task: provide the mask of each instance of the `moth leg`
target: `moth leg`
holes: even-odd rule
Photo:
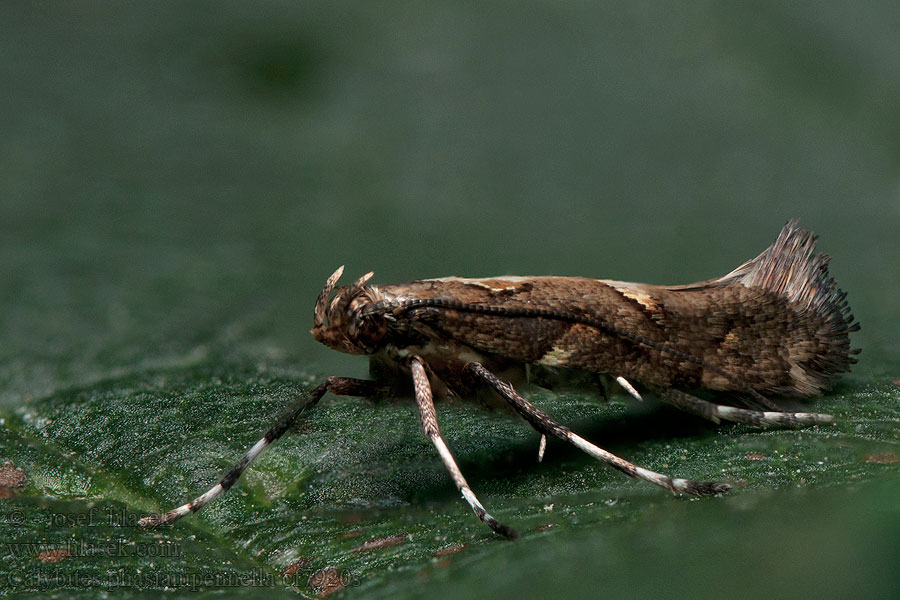
[[[511,528],[500,523],[488,513],[474,494],[466,481],[441,435],[438,427],[430,383],[427,375],[424,361],[418,356],[413,356],[409,362],[414,384],[416,400],[424,433],[429,438],[436,448],[445,466],[450,473],[458,489],[480,520],[484,522],[495,532],[509,539],[517,539],[519,534]]]
[[[502,397],[540,433],[557,437],[574,445],[593,457],[632,477],[652,483],[676,493],[688,493],[697,496],[719,494],[727,491],[731,488],[727,484],[716,482],[700,482],[667,476],[636,465],[592,444],[558,423],[522,396],[509,384],[501,380],[478,362],[469,362],[465,368],[490,386]]]
[[[725,420],[760,427],[765,427],[774,425],[795,428],[810,425],[833,423],[835,418],[831,415],[820,413],[751,410],[724,405],[719,405],[696,397],[676,389],[668,388],[660,392],[661,399],[676,407],[709,420],[715,423]]]
[[[643,399],[639,393],[634,387],[628,380],[621,376],[617,376],[616,381],[627,393],[639,401],[643,402]]]
[[[305,408],[315,405],[328,390],[336,395],[355,396],[372,396],[385,389],[385,386],[372,381],[341,377],[329,377],[321,384],[289,406],[279,417],[259,441],[255,443],[229,472],[214,486],[206,492],[189,502],[165,513],[151,515],[142,518],[137,522],[142,526],[157,526],[174,521],[187,514],[197,511],[233,486],[233,485],[249,465],[266,447],[279,438],[290,428]]]
[[[540,438],[538,456],[538,462],[542,462],[543,458],[545,454],[547,439],[546,434],[542,433]]]

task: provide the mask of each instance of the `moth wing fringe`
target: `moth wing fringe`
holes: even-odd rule
[[[846,298],[846,293],[838,289],[828,270],[829,255],[815,253],[817,236],[811,232],[798,226],[798,221],[794,219],[785,224],[775,241],[757,257],[748,261],[716,281],[722,284],[739,283],[749,288],[760,288],[787,297],[789,301],[822,316],[832,316],[836,323],[842,323],[846,327],[854,326],[854,317],[850,314]]]
[[[832,377],[837,373],[849,371],[851,365],[857,362],[853,355],[858,354],[860,349],[850,349],[849,333],[860,330],[846,299],[846,293],[838,288],[828,269],[829,255],[815,253],[817,236],[810,231],[800,227],[796,218],[786,223],[774,242],[763,252],[722,277],[687,286],[675,286],[671,289],[683,289],[740,285],[752,289],[758,289],[786,298],[801,318],[808,318],[811,325],[815,323],[816,338],[825,349],[803,367],[806,383],[802,390],[788,388],[777,391],[784,395],[810,395],[827,388]]]

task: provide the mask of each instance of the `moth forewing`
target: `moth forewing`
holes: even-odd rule
[[[398,373],[412,383],[424,433],[431,440],[462,495],[479,518],[504,537],[515,538],[517,533],[490,516],[468,485],[438,429],[432,389],[464,396],[480,385],[494,391],[541,434],[541,458],[547,435],[570,443],[623,473],[679,493],[706,495],[727,492],[727,484],[675,478],[640,467],[590,443],[532,404],[497,374],[532,365],[578,369],[607,376],[640,401],[639,388],[650,390],[672,405],[715,422],[725,420],[759,426],[803,426],[831,422],[831,415],[782,411],[770,398],[780,396],[806,397],[819,395],[855,361],[848,334],[859,329],[841,292],[827,271],[828,256],[815,253],[816,237],[791,220],[765,252],[722,277],[677,287],[575,277],[530,277],[508,276],[474,279],[450,277],[379,286],[367,284],[373,273],[368,273],[347,287],[336,287],[343,266],[329,277],[315,304],[312,334],[321,343],[343,352],[372,355],[373,374]],[[260,452],[285,432],[305,408],[316,403],[327,391],[341,395],[366,396],[392,389],[391,382],[332,377],[293,404],[218,484],[196,499],[168,513],[142,518],[141,525],[158,525],[197,510],[230,487]],[[693,396],[689,391],[697,388],[720,392],[721,405]]]

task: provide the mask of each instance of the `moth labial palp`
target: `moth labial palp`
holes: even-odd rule
[[[481,520],[507,539],[518,535],[487,512],[463,476],[438,427],[432,394],[467,396],[481,388],[492,390],[541,434],[539,461],[543,458],[548,435],[567,442],[623,473],[680,494],[713,495],[728,491],[728,484],[673,477],[636,465],[597,446],[560,423],[522,396],[503,376],[524,372],[527,365],[610,375],[630,396],[642,401],[641,390],[652,392],[666,403],[717,423],[723,420],[755,426],[796,427],[832,423],[830,414],[782,411],[769,397],[807,398],[819,395],[856,362],[848,334],[859,329],[841,292],[827,271],[828,256],[815,253],[816,237],[791,220],[763,253],[721,277],[687,285],[667,286],[575,277],[498,277],[475,279],[448,277],[381,286],[369,285],[370,272],[346,287],[336,287],[344,267],[331,274],[315,303],[312,334],[319,342],[346,353],[369,355],[375,381],[332,377],[293,403],[219,483],[196,499],[169,512],[142,518],[141,525],[160,525],[197,510],[231,487],[251,462],[326,393],[365,396],[397,388],[387,379],[399,375],[411,383],[423,431],[432,443],[463,498]],[[721,404],[691,395],[695,388],[718,394]]]

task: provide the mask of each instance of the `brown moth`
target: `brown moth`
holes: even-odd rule
[[[631,396],[641,399],[639,388],[654,392],[664,401],[715,422],[725,420],[763,427],[771,425],[794,427],[832,422],[831,415],[781,411],[770,396],[816,397],[855,362],[848,334],[859,329],[844,298],[827,271],[828,255],[815,254],[816,236],[790,221],[766,251],[722,277],[688,285],[664,286],[575,277],[497,277],[477,279],[450,277],[379,286],[369,285],[370,272],[347,287],[336,288],[343,266],[328,279],[315,304],[313,336],[323,344],[343,352],[370,355],[374,381],[332,377],[298,400],[217,485],[191,502],[169,512],[141,519],[141,525],[158,525],[197,510],[231,486],[257,454],[287,430],[304,408],[316,403],[327,391],[340,395],[368,396],[380,393],[397,393],[396,376],[411,382],[425,435],[432,441],[462,495],[479,518],[500,534],[513,539],[518,534],[489,515],[467,484],[439,430],[431,391],[466,396],[482,388],[492,389],[541,434],[541,457],[547,434],[569,442],[620,471],[678,493],[705,495],[727,492],[728,484],[673,478],[635,465],[596,446],[557,422],[518,393],[508,379],[521,381],[529,367],[576,369],[610,376]],[[694,388],[722,392],[720,405],[689,394]]]

